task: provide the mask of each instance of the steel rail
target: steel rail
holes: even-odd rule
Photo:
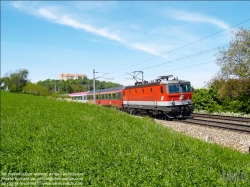
[[[215,119],[229,120],[232,121],[247,122],[249,122],[250,124],[250,118],[239,117],[229,116],[216,115],[208,114],[204,114],[192,113],[191,116],[194,117],[210,118]]]
[[[238,124],[225,122],[217,121],[206,120],[198,119],[186,119],[181,122],[194,124],[207,126],[221,128],[229,130],[239,131],[243,132],[250,133],[250,125]]]

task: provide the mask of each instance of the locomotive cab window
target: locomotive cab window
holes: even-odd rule
[[[180,85],[178,84],[171,84],[166,86],[168,86],[168,91],[170,94],[173,93],[179,93],[180,91]]]
[[[173,93],[187,92],[191,92],[191,87],[190,83],[179,83],[181,84],[176,83],[174,84],[165,85],[167,86],[167,89],[170,94]]]

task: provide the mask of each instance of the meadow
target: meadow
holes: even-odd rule
[[[10,181],[8,173],[16,176],[10,182],[15,182],[25,174],[46,174],[53,177],[43,179],[35,177],[38,187],[43,182],[53,182],[55,175],[60,175],[62,182],[64,176],[75,178],[83,186],[250,186],[250,156],[219,145],[204,142],[174,131],[158,124],[148,117],[137,118],[112,108],[107,108],[90,104],[86,104],[49,99],[45,97],[5,92],[1,92],[1,181],[3,185]]]

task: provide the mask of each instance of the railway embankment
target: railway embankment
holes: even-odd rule
[[[25,94],[17,94],[6,92],[1,92],[1,177],[1,184],[32,182],[32,186],[47,184],[53,185],[60,182],[64,184],[68,182],[73,186],[79,184],[78,186],[202,186],[250,186],[250,159],[249,155],[216,144],[204,142],[175,131],[155,122],[152,118],[136,118],[118,110],[89,104],[61,101]],[[9,177],[15,175],[15,179]],[[12,185],[16,186],[26,186],[24,185]]]

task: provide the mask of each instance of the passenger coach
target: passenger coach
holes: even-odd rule
[[[88,102],[87,97],[88,92],[78,92],[74,93],[71,93],[67,95],[72,99],[72,100],[84,103],[87,102]]]
[[[95,103],[96,104],[107,106],[114,106],[120,108],[118,109],[122,109],[122,91],[124,87],[119,87],[115,88],[111,88],[98,90],[95,91],[96,102]],[[88,92],[88,100],[92,103],[94,103],[94,99],[94,95],[93,91],[89,91],[91,92]]]

